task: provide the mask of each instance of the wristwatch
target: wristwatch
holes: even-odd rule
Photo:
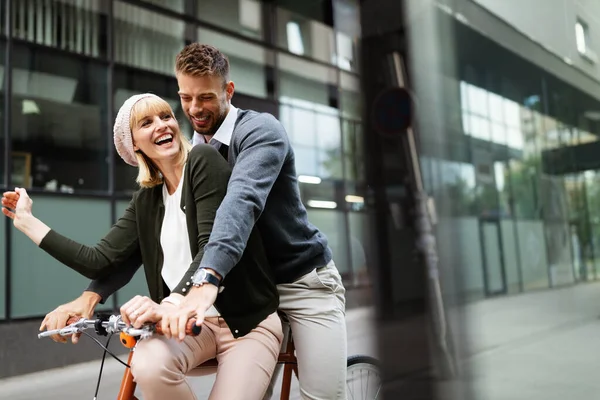
[[[220,280],[217,277],[210,273],[204,268],[199,268],[192,277],[192,283],[194,287],[199,287],[207,283],[211,284],[219,288],[220,284]]]

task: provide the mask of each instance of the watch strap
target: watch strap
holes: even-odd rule
[[[218,287],[220,286],[220,281],[217,277],[205,270],[206,272],[204,277],[203,280],[199,281],[193,281],[193,285],[196,286],[200,286],[205,283],[208,283]]]

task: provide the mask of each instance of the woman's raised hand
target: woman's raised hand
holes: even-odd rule
[[[32,200],[28,195],[26,190],[22,188],[16,188],[15,191],[9,191],[2,194],[2,213],[12,219],[15,227],[26,235],[38,246],[43,239],[49,232],[50,228],[32,215]]]
[[[17,226],[20,218],[32,215],[32,204],[33,202],[28,195],[26,190],[22,188],[16,188],[15,191],[8,191],[3,193],[2,200],[2,213],[13,220],[16,227]]]

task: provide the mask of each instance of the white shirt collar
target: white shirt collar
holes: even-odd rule
[[[219,128],[216,132],[213,138],[223,144],[229,146],[231,141],[232,134],[234,129],[237,118],[238,109],[231,104],[227,115]],[[194,132],[192,143],[194,145],[202,143],[206,143],[204,136],[196,132]]]

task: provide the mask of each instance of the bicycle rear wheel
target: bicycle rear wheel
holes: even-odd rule
[[[348,358],[347,365],[347,396],[348,400],[377,400],[379,395],[381,386],[381,380],[378,362],[375,358],[363,355],[353,355]]]

